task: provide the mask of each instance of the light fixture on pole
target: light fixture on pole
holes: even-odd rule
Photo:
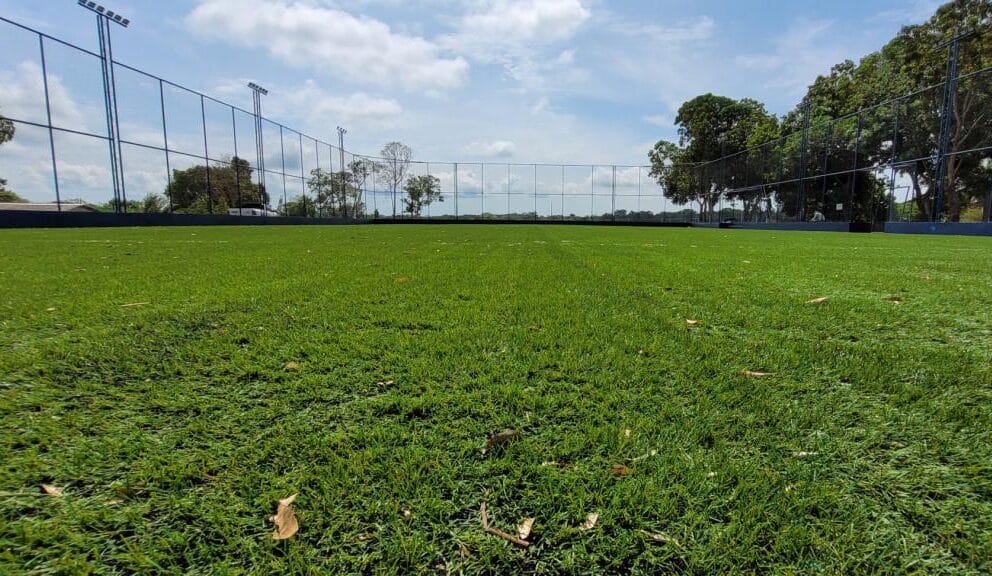
[[[86,0],[77,0],[80,6],[96,14],[101,64],[111,168],[115,210],[126,212],[127,202],[124,178],[124,170],[120,138],[119,119],[116,95],[116,86],[111,36],[111,22],[126,28],[131,24],[129,19],[92,1]]]
[[[255,122],[256,150],[257,155],[256,164],[259,176],[259,182],[260,192],[264,189],[265,176],[264,157],[264,146],[263,129],[261,107],[261,95],[268,95],[268,90],[253,82],[249,82],[247,85],[252,92],[253,102],[253,111]]]
[[[344,128],[338,126],[337,128],[339,144],[340,165],[340,169],[343,173],[345,171],[344,158],[344,135],[348,131]]]

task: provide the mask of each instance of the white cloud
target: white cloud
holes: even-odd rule
[[[447,45],[486,61],[498,58],[504,50],[552,44],[571,38],[590,17],[591,13],[579,0],[479,0],[470,3],[470,9],[456,22],[457,32],[444,38]]]
[[[343,124],[355,128],[374,126],[390,126],[403,112],[402,106],[394,99],[371,96],[364,92],[357,92],[347,95],[335,95],[327,93],[312,79],[306,81],[302,86],[286,91],[286,95],[274,103],[276,112],[291,114],[302,112],[310,117],[310,123],[317,125]]]
[[[44,86],[41,66],[31,61],[22,61],[14,70],[6,71],[0,70],[0,102],[3,106],[3,113],[8,117],[42,123],[46,122],[44,103]],[[86,131],[89,127],[86,120],[87,116],[69,94],[60,77],[49,73],[48,78],[49,97],[53,124],[63,127]]]
[[[514,155],[516,148],[515,144],[511,141],[498,140],[489,142],[474,142],[464,147],[463,151],[468,155],[472,157],[483,158],[506,158]]]
[[[670,116],[662,115],[650,115],[642,118],[644,122],[654,126],[665,128],[671,128],[674,124],[674,120]]]
[[[837,34],[833,34],[835,22],[828,20],[799,19],[774,40],[772,49],[766,52],[740,55],[735,59],[736,63],[744,68],[760,72],[765,79],[764,88],[783,90],[794,98],[801,97],[807,88],[818,75],[828,73],[831,67],[847,58],[856,58],[863,54],[859,52],[853,52]]]
[[[715,21],[709,16],[703,15],[670,24],[645,24],[617,18],[610,18],[610,29],[624,35],[646,37],[656,43],[672,44],[702,41],[712,38],[716,29]]]
[[[550,105],[550,100],[546,97],[540,97],[534,104],[530,106],[529,111],[532,115],[538,115],[547,110]]]
[[[444,57],[441,47],[427,39],[395,33],[386,23],[367,17],[356,16],[338,9],[298,1],[282,0],[203,0],[186,18],[187,27],[202,37],[222,40],[241,46],[265,48],[274,56],[293,66],[308,66],[320,71],[329,71],[351,82],[400,87],[410,90],[436,91],[457,87],[465,81],[470,66],[462,57]]]

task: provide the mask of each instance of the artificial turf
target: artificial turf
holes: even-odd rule
[[[992,561],[992,238],[561,226],[376,226],[334,227],[227,227],[0,231],[0,574],[291,574],[906,573],[990,573]],[[478,513],[484,501],[495,526],[511,533],[524,517],[536,518],[527,549],[483,531]],[[274,542],[270,520],[278,500],[294,493],[299,533]],[[509,429],[520,436],[483,452],[488,434]],[[593,529],[578,528],[590,512],[600,514]],[[42,495],[40,484],[54,485],[63,496]]]

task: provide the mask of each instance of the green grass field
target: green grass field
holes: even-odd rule
[[[514,226],[231,227],[0,231],[0,574],[445,574],[869,573],[988,574],[992,561],[992,239],[814,233],[518,225]],[[525,516],[536,519],[527,549],[483,531],[478,511],[485,501],[495,526],[510,533]],[[294,493],[300,532],[286,541],[271,539],[276,502]],[[520,437],[482,453],[489,433],[517,429]],[[578,528],[589,513],[600,514],[592,530]],[[41,495],[41,483],[61,489],[63,496]]]

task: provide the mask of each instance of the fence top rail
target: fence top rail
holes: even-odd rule
[[[94,52],[82,47],[60,39],[39,31],[35,29],[2,16],[0,16],[0,21],[4,22],[11,25],[26,31],[37,35],[43,38],[90,55],[97,58],[101,58],[100,54]]]

